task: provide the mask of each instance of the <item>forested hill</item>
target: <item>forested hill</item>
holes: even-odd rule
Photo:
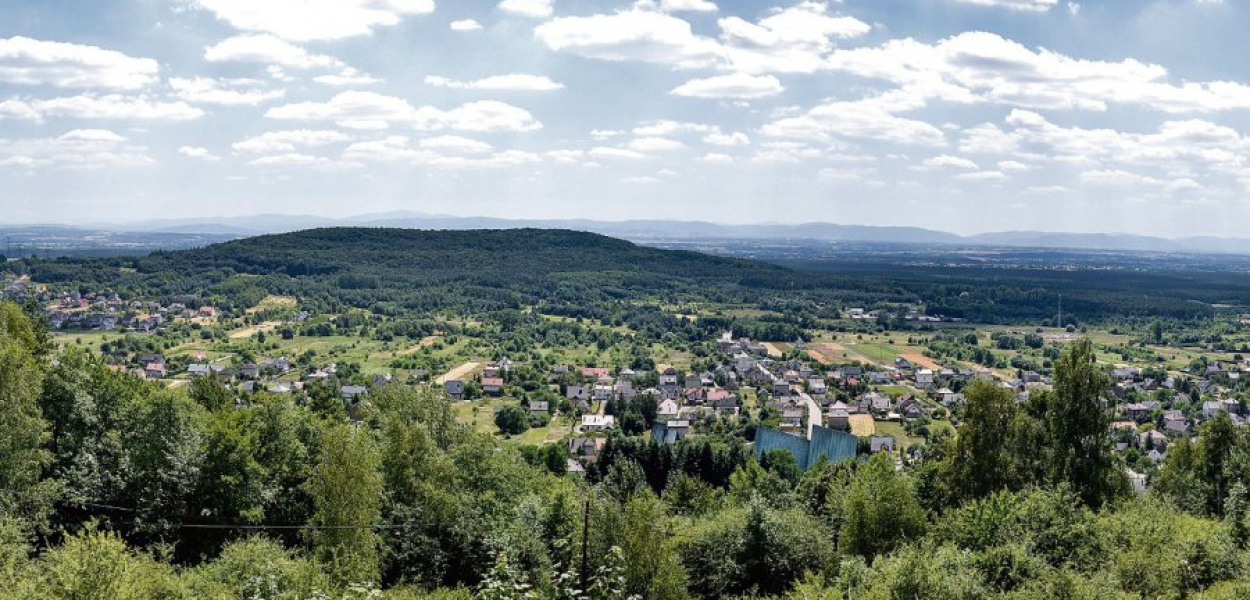
[[[329,310],[352,307],[393,315],[422,311],[451,309],[470,314],[537,307],[549,314],[592,317],[621,316],[631,301],[646,299],[672,303],[711,296],[750,301],[771,290],[790,289],[806,277],[772,264],[680,251],[654,249],[595,234],[560,230],[425,231],[396,229],[328,228],[244,239],[193,250],[161,252],[142,257],[30,261],[28,268],[33,279],[39,283],[66,284],[88,290],[112,289],[125,297],[147,297],[229,309],[248,308],[272,294],[295,296],[312,309]]]
[[[522,229],[508,230],[433,231],[370,228],[331,228],[249,238],[188,251],[158,253],[138,263],[141,271],[176,269],[188,264],[198,268],[229,268],[241,273],[262,274],[280,273],[294,276],[354,273],[427,278],[433,276],[455,280],[473,280],[497,276],[510,278],[584,272],[644,273],[658,277],[682,277],[729,280],[752,276],[777,277],[786,269],[749,261],[719,258],[693,252],[654,249],[596,234],[563,230]]]

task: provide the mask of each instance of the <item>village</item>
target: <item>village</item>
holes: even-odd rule
[[[668,366],[645,372],[622,366],[553,365],[541,374],[504,356],[465,362],[439,375],[423,368],[405,372],[341,373],[337,362],[318,363],[278,354],[242,360],[235,356],[199,351],[168,356],[160,351],[114,351],[106,357],[111,368],[175,387],[206,376],[228,385],[243,406],[254,393],[306,395],[311,385],[333,390],[351,417],[376,387],[396,383],[431,387],[446,394],[467,422],[477,420],[482,431],[513,437],[495,424],[505,407],[516,406],[528,417],[519,439],[529,443],[564,443],[572,472],[584,470],[611,435],[638,435],[664,445],[707,434],[726,422],[747,421],[798,439],[810,439],[816,428],[854,437],[862,452],[891,452],[904,461],[935,435],[949,435],[958,423],[963,397],[960,391],[976,378],[991,379],[1025,403],[1034,392],[1051,388],[1051,376],[1035,371],[1007,372],[961,361],[899,356],[889,361],[845,353],[843,362],[804,345],[761,342],[724,333],[713,343],[717,351],[713,368],[697,371]],[[1171,442],[1191,435],[1199,424],[1225,412],[1238,424],[1246,424],[1246,404],[1226,393],[1250,367],[1250,359],[1236,364],[1210,361],[1198,372],[1178,372],[1126,364],[1106,367],[1117,400],[1112,433],[1138,488],[1166,457]],[[64,335],[109,332],[142,338],[180,327],[204,331],[228,318],[213,307],[123,299],[112,293],[66,292],[44,295],[46,323]],[[842,316],[852,322],[875,321],[879,312],[852,308]],[[297,325],[310,319],[306,311],[286,311],[286,324]],[[25,281],[12,280],[5,283],[7,294],[26,292]],[[911,315],[907,319],[941,323],[942,318]],[[624,411],[633,411],[633,423],[622,423]],[[543,384],[539,394],[533,379]]]

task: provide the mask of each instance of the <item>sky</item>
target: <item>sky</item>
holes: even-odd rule
[[[77,224],[270,213],[345,216],[394,211],[517,218],[672,219],[729,223],[806,222],[916,226],[962,233],[1029,230],[1250,237],[1250,41],[1250,6],[1234,0],[846,0],[114,0],[8,0],[0,4],[0,222]]]

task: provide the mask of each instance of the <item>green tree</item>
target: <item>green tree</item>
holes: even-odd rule
[[[1071,344],[1061,355],[1055,366],[1055,384],[1054,391],[1040,394],[1048,451],[1046,459],[1049,478],[1053,483],[1070,485],[1089,506],[1098,507],[1127,491],[1125,475],[1116,467],[1109,430],[1111,415],[1105,404],[1110,394],[1110,380],[1095,364],[1092,343],[1087,337]]]
[[[39,404],[43,383],[43,363],[37,356],[38,339],[29,320],[15,304],[0,302],[0,511],[42,523],[50,506],[50,495],[54,490],[52,484],[42,481],[43,471],[51,464],[52,456],[44,447],[49,438],[49,427],[43,417]]]
[[[1021,440],[1025,417],[1018,408],[1014,394],[988,380],[978,379],[963,391],[967,402],[958,431],[953,453],[947,458],[947,469],[950,475],[950,487],[961,500],[984,497],[996,491],[1004,489],[1018,489],[1028,482],[1022,479]]]
[[[328,569],[332,579],[338,585],[374,582],[379,578],[380,556],[380,539],[374,528],[380,523],[383,487],[379,450],[369,431],[343,424],[331,426],[322,436],[320,456],[307,483],[314,507],[310,535],[317,557]]]
[[[923,512],[917,500],[912,486],[906,475],[897,471],[891,458],[886,453],[878,453],[860,467],[852,481],[844,500],[844,520],[840,536],[840,545],[843,552],[871,558],[891,551],[906,541],[918,538],[923,532],[925,522]]]
[[[524,432],[529,429],[529,414],[524,408],[514,405],[509,405],[501,408],[496,415],[494,421],[501,433],[516,435]]]

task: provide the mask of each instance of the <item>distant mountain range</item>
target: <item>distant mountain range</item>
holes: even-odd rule
[[[728,225],[708,222],[656,220],[604,221],[573,219],[540,219],[528,220],[487,217],[461,217],[402,211],[370,214],[340,219],[303,215],[262,214],[240,217],[153,220],[129,223],[100,223],[81,226],[83,230],[136,232],[159,234],[202,234],[217,237],[241,237],[337,226],[375,227],[446,230],[535,228],[585,231],[640,242],[667,240],[807,240],[829,242],[867,242],[897,244],[1074,249],[1137,252],[1226,254],[1250,254],[1250,239],[1205,237],[1192,237],[1175,239],[1118,233],[1096,234],[1013,231],[967,236],[915,227],[887,227],[825,223]]]

